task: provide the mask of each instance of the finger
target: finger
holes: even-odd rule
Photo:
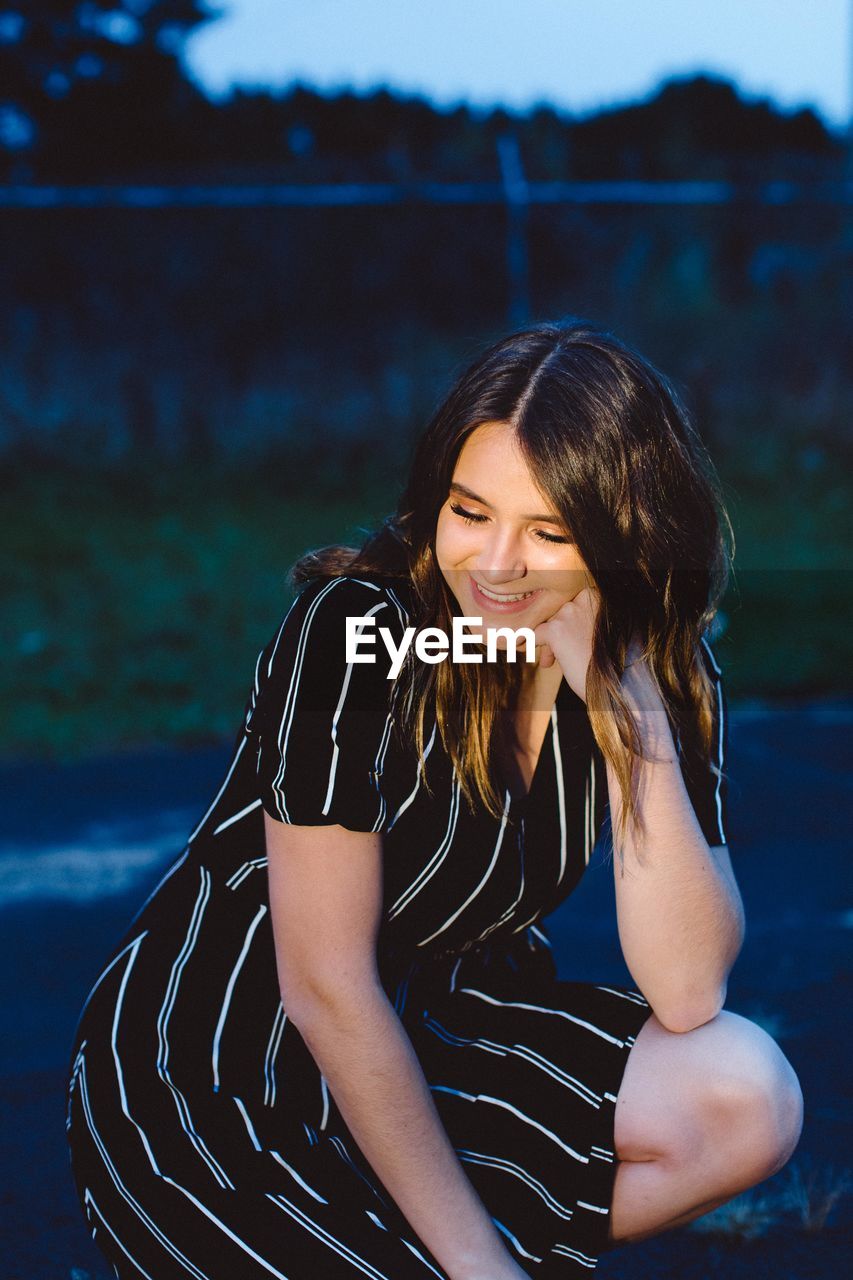
[[[542,668],[548,668],[554,664],[555,660],[555,656],[553,651],[549,645],[546,644],[542,646],[539,658],[539,666]]]

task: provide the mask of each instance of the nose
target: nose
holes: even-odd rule
[[[525,560],[519,541],[512,531],[495,527],[484,542],[477,560],[478,574],[485,583],[496,586],[525,577],[527,572]]]

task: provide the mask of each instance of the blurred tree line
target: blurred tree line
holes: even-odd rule
[[[404,182],[421,178],[480,179],[496,178],[495,139],[511,125],[519,138],[528,177],[541,180],[714,178],[753,182],[773,178],[825,178],[839,175],[843,148],[811,110],[781,113],[766,101],[744,101],[731,83],[706,77],[670,82],[650,101],[576,120],[545,105],[524,115],[459,108],[443,111],[418,98],[402,98],[386,91],[325,97],[301,86],[279,93],[236,90],[222,104],[211,103],[185,73],[180,55],[187,36],[216,15],[205,0],[8,0],[0,16],[0,180],[73,181],[155,178],[162,180],[272,178],[301,181],[385,179]]]
[[[765,101],[745,101],[732,83],[705,77],[670,81],[647,101],[577,120],[545,106],[524,114],[446,110],[384,91],[326,97],[299,86],[282,93],[236,91],[222,104],[211,103],[187,77],[180,57],[185,40],[212,12],[202,0],[11,0],[0,15],[0,169],[8,181],[115,183],[119,181],[297,182],[499,179],[498,140],[513,134],[527,179],[723,179],[738,183],[738,199],[722,207],[541,206],[528,214],[530,310],[534,318],[578,313],[610,325],[645,349],[686,386],[712,446],[734,450],[747,423],[769,440],[797,437],[835,457],[849,410],[847,308],[850,244],[842,205],[758,206],[748,194],[762,180],[801,179],[805,188],[842,174],[843,146],[809,109],[785,114]],[[189,457],[325,446],[331,440],[368,455],[374,439],[398,441],[401,454],[455,362],[507,325],[506,211],[502,206],[426,207],[415,200],[384,208],[82,209],[0,210],[0,451],[72,457],[84,446],[87,460],[155,453]]]

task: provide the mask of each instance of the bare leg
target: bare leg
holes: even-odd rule
[[[773,1174],[785,1164],[795,1149],[802,1128],[803,1100],[796,1074],[774,1040],[750,1020],[725,1010],[709,1022],[687,1033],[668,1032],[653,1014],[644,1025],[630,1054],[616,1104],[615,1129],[617,1165],[610,1221],[610,1243],[634,1242],[683,1224],[707,1212]]]

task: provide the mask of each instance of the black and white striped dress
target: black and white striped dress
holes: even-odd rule
[[[84,1004],[70,1056],[67,1123],[74,1178],[91,1231],[121,1280],[308,1280],[422,1280],[446,1274],[410,1227],[361,1153],[312,1057],[280,1001],[268,899],[262,810],[293,824],[330,824],[384,833],[384,907],[378,947],[380,977],[418,1055],[444,1126],[469,1178],[523,1270],[542,1280],[592,1272],[606,1240],[614,1177],[614,1105],[630,1050],[651,1008],[637,990],[558,979],[542,921],[580,882],[606,810],[606,775],[583,704],[563,681],[530,790],[522,800],[505,797],[502,818],[469,810],[434,729],[427,743],[428,796],[413,747],[398,737],[386,662],[346,665],[343,619],[370,614],[400,640],[407,618],[406,583],[342,577],[304,589],[261,654],[227,775],[185,849],[117,943]],[[709,844],[725,844],[725,785],[707,764],[682,761],[688,793]],[[705,648],[719,696],[714,764],[723,762],[726,727],[720,670]]]

